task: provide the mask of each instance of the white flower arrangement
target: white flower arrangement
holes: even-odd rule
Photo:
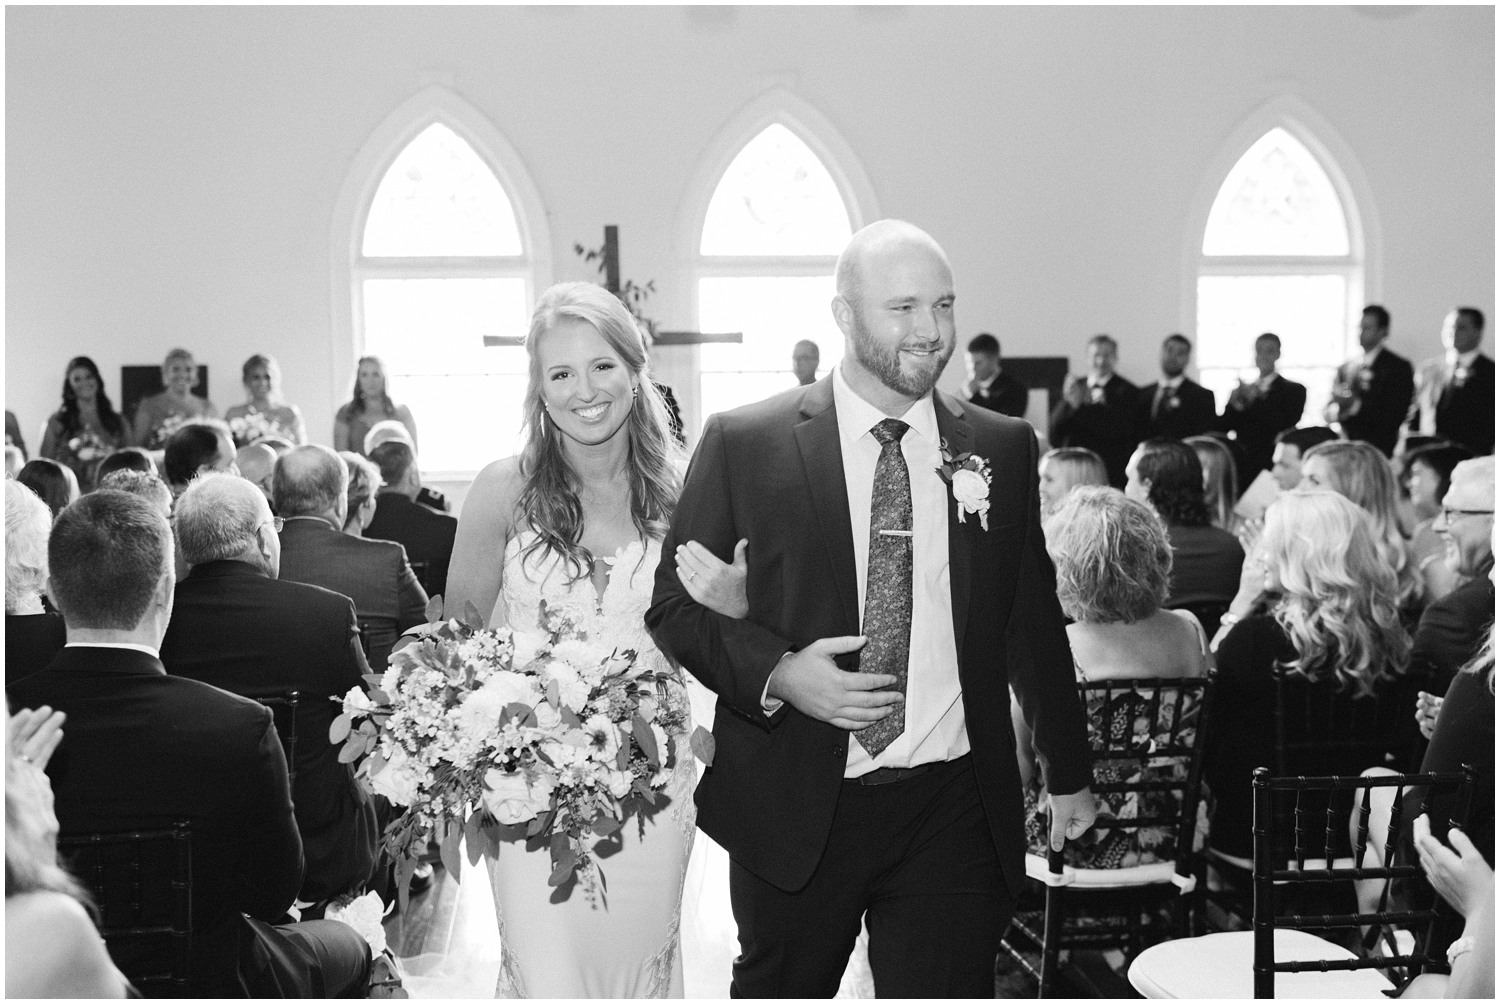
[[[372,790],[409,809],[386,829],[386,846],[398,863],[397,886],[404,898],[406,879],[434,834],[440,835],[444,866],[457,878],[459,840],[466,837],[471,865],[485,852],[496,853],[501,839],[526,839],[528,851],[547,847],[554,867],[548,884],[560,887],[579,880],[592,904],[603,887],[594,845],[617,834],[629,816],[657,806],[681,750],[689,717],[685,692],[674,683],[670,670],[636,658],[636,652],[601,647],[568,616],[543,602],[537,614],[547,640],[533,651],[519,652],[509,629],[485,629],[471,604],[462,619],[439,621],[440,599],[427,611],[433,622],[408,634],[393,652],[385,675],[367,678],[376,690],[351,689],[329,734],[344,762],[360,761],[356,774]],[[713,759],[713,736],[698,727],[688,744],[706,764]]]
[[[940,444],[940,452],[944,464],[935,470],[943,480],[950,485],[957,507],[957,516],[960,523],[966,522],[966,514],[978,514],[982,529],[988,530],[989,493],[992,476],[987,460],[971,452],[954,456],[945,439]]]
[[[257,442],[262,439],[271,437],[295,440],[294,432],[281,426],[270,414],[258,411],[253,405],[246,413],[229,419],[228,424],[237,447]]]

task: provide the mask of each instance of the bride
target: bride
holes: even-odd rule
[[[526,341],[530,367],[525,401],[526,441],[521,455],[494,462],[480,473],[463,504],[448,581],[447,611],[451,616],[472,601],[493,626],[508,626],[519,638],[536,631],[539,604],[567,609],[591,635],[648,660],[664,660],[643,626],[661,546],[680,490],[685,458],[670,433],[664,402],[647,375],[646,345],[630,314],[612,294],[591,283],[553,285],[538,301]],[[545,848],[528,853],[523,842],[503,844],[490,872],[503,953],[496,997],[683,997],[682,963],[678,949],[682,890],[695,827],[694,767],[684,734],[664,805],[641,819],[627,818],[617,849],[599,854],[606,892],[595,905],[578,889],[549,887],[551,863]],[[737,584],[728,567],[709,556],[694,590],[704,603],[733,616],[716,598]]]

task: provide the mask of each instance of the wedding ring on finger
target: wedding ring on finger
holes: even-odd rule
[[[19,758],[24,762],[29,764],[33,762],[33,758],[29,754],[21,753]]]
[[[691,571],[685,571],[685,577],[689,582],[695,578],[695,573]]]

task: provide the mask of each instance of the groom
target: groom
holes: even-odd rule
[[[955,347],[954,282],[946,255],[930,236],[907,223],[885,219],[856,233],[838,261],[833,314],[846,339],[845,357],[829,378],[709,419],[687,475],[645,620],[663,649],[719,695],[715,724],[717,756],[698,787],[699,825],[730,852],[732,901],[741,944],[730,993],[742,997],[832,997],[866,914],[876,991],[883,997],[992,996],[995,955],[1023,879],[1022,795],[1011,726],[1009,684],[1031,728],[1052,801],[1054,846],[1085,831],[1094,818],[1090,760],[1064,625],[1039,525],[1036,440],[1029,425],[933,391]],[[747,618],[729,619],[692,601],[673,564],[675,546],[694,539],[725,558],[748,538]],[[944,454],[982,457],[993,477],[940,476]]]

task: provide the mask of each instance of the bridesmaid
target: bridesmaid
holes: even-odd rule
[[[93,472],[98,461],[130,441],[130,429],[125,419],[116,412],[103,388],[102,376],[91,358],[79,355],[68,362],[62,392],[62,407],[49,418],[40,449],[40,457],[57,461],[72,470],[83,491],[93,488]]]
[[[297,405],[285,401],[279,394],[281,371],[275,359],[264,354],[256,354],[247,359],[242,368],[242,381],[249,395],[248,402],[230,407],[225,414],[237,448],[243,447],[267,436],[283,438],[297,445],[306,445],[307,437],[303,417]]]
[[[411,435],[413,448],[416,449],[417,431],[410,409],[404,405],[396,405],[389,395],[384,363],[377,356],[365,356],[360,359],[351,401],[344,404],[335,415],[334,450],[364,454],[364,439],[374,425],[383,420],[395,419],[401,422]]]
[[[178,347],[167,354],[162,366],[162,381],[166,389],[141,401],[137,408],[133,424],[133,445],[158,450],[178,427],[195,418],[215,418],[219,415],[213,404],[206,399],[193,395],[192,390],[197,382],[197,365],[191,353]]]

